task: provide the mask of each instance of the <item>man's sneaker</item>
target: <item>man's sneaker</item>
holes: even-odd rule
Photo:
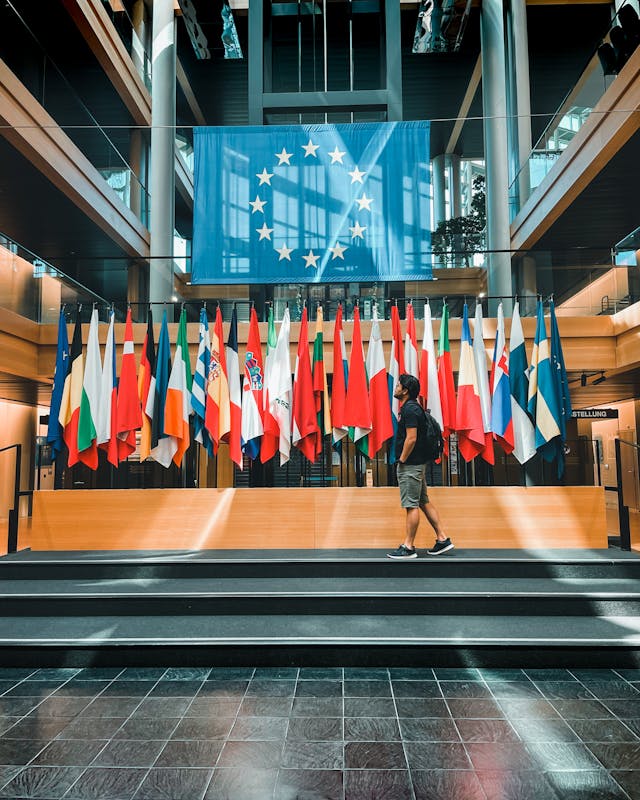
[[[408,548],[402,543],[396,550],[390,553],[387,553],[387,556],[392,559],[404,560],[409,559],[413,559],[417,558],[417,553],[415,549]]]
[[[433,547],[427,550],[428,555],[439,555],[454,548],[454,545],[451,541],[449,537],[443,541],[436,540],[436,541]]]

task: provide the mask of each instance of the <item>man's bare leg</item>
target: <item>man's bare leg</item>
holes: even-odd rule
[[[414,549],[414,543],[416,536],[420,518],[418,508],[406,508],[406,536],[404,542],[405,548]]]
[[[424,514],[426,518],[436,532],[437,541],[445,541],[447,538],[446,534],[442,526],[441,519],[437,510],[433,503],[429,502],[420,506],[420,509]]]

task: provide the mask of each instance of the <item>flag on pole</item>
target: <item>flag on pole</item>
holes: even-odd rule
[[[270,379],[270,411],[278,426],[279,436],[278,448],[280,455],[280,465],[282,466],[289,461],[292,431],[292,378],[290,360],[290,316],[288,306],[285,310],[274,352],[273,367]]]
[[[514,306],[511,325],[509,369],[509,382],[511,397],[511,407],[513,424],[514,444],[513,454],[520,463],[524,464],[535,455],[535,435],[534,426],[528,412],[529,372],[523,332],[519,312],[519,305],[517,301]]]
[[[483,326],[482,303],[476,302],[473,343],[473,353],[476,370],[485,438],[485,445],[481,454],[482,458],[491,465],[495,464],[495,460],[491,422],[491,398],[488,375],[487,360],[487,355],[484,343]]]
[[[47,440],[51,445],[52,460],[56,459],[64,446],[63,429],[59,419],[65,381],[70,367],[68,336],[64,311],[61,309],[59,317],[56,361],[50,408]]]
[[[137,390],[136,364],[135,360],[131,309],[128,307],[125,325],[125,334],[120,376],[117,393],[117,438],[123,444],[119,445],[120,460],[124,460],[136,450],[136,431],[141,428],[142,422],[141,406]]]
[[[192,387],[191,406],[194,413],[194,439],[202,445],[211,458],[214,454],[213,443],[210,435],[205,426],[205,411],[207,392],[207,383],[210,370],[211,348],[208,319],[206,309],[204,305],[200,312],[199,323],[199,343],[194,376]]]
[[[547,461],[552,461],[558,453],[556,438],[560,439],[561,434],[560,425],[561,412],[554,371],[551,364],[549,343],[545,325],[542,300],[538,301],[536,330],[529,377],[528,411],[535,421],[535,440],[536,448]]]
[[[154,414],[154,410],[156,374],[156,361],[152,311],[149,307],[147,328],[142,349],[138,382],[138,395],[141,403],[142,415],[140,450],[140,460],[143,461],[150,456],[152,436],[152,421]]]
[[[394,393],[400,374],[405,374],[404,359],[404,351],[402,345],[402,339],[399,315],[397,304],[396,302],[391,308],[391,328],[392,334],[390,351],[390,355],[388,379],[388,390],[390,401],[392,417],[393,433],[393,440],[389,455],[389,463],[393,464],[396,460],[395,453],[395,442],[400,412],[400,403],[399,399],[394,397]]]
[[[229,434],[231,422],[230,417],[230,406],[226,359],[224,344],[222,314],[220,307],[218,305],[211,342],[209,369],[206,391],[205,414],[205,426],[213,442],[213,448],[214,454],[218,452],[219,443]]]
[[[75,324],[70,353],[70,366],[64,384],[59,420],[63,428],[63,437],[68,449],[68,466],[71,467],[78,462],[78,428],[83,379],[83,359],[82,336],[80,317],[80,309],[77,310]]]
[[[507,350],[505,332],[503,309],[503,305],[501,302],[498,307],[496,336],[493,353],[491,377],[492,405],[492,428],[495,438],[506,454],[511,453],[514,448],[514,438],[513,415],[511,401],[509,355]]]
[[[264,375],[258,322],[256,310],[251,308],[249,331],[245,360],[242,399],[242,448],[245,455],[252,460],[257,458],[264,429],[263,422],[263,403]]]
[[[421,356],[420,379],[420,397],[424,408],[428,410],[443,430],[443,416],[439,390],[436,358],[430,305],[428,301],[424,304],[424,330]]]
[[[349,427],[349,436],[360,451],[367,457],[368,449],[367,437],[372,428],[371,412],[368,397],[368,380],[366,372],[360,326],[359,306],[355,306],[354,311],[353,334],[349,366],[349,378],[346,396],[344,418],[344,424]]]
[[[558,470],[558,477],[561,478],[564,472],[564,444],[566,440],[566,425],[571,418],[572,410],[569,387],[557,321],[554,301],[550,299],[550,331],[551,335],[550,348],[550,356],[552,371],[555,379],[556,391],[559,403],[559,417],[560,439],[557,444]]]
[[[234,305],[225,353],[228,377],[230,404],[230,429],[225,439],[229,445],[229,454],[232,461],[241,469],[243,464],[241,442],[242,406],[239,358],[238,351],[237,322],[237,313]]]
[[[438,381],[443,420],[442,429],[445,456],[449,454],[448,438],[456,429],[456,399],[448,331],[448,322],[449,318],[448,307],[445,300],[443,307],[440,328],[438,355]]]
[[[314,394],[318,429],[316,448],[317,456],[322,452],[324,437],[332,431],[328,389],[324,365],[323,322],[323,311],[322,306],[317,306],[316,329],[314,343],[312,369]]]
[[[117,386],[115,342],[115,332],[114,328],[115,314],[113,309],[110,314],[109,326],[106,339],[103,364],[102,369],[100,398],[98,414],[96,439],[98,447],[107,453],[107,460],[115,467],[119,467],[119,441],[117,437]]]
[[[189,416],[191,411],[190,400],[192,389],[192,375],[189,355],[186,322],[186,310],[182,308],[178,330],[174,360],[168,384],[165,411],[165,432],[175,438],[177,447],[172,459],[177,467],[181,466],[183,457],[190,444]]]
[[[480,398],[468,317],[468,307],[465,302],[463,309],[463,317],[460,350],[460,365],[458,377],[458,390],[456,412],[456,428],[458,435],[458,444],[459,450],[464,460],[468,462],[472,460],[484,450],[485,439]]]
[[[167,432],[165,426],[165,410],[171,365],[170,348],[166,309],[163,314],[157,353],[155,380],[151,382],[155,389],[153,403],[147,403],[147,413],[152,409],[152,416],[151,457],[163,466],[168,468],[178,447],[176,439]]]
[[[414,376],[419,379],[419,365],[417,347],[417,341],[414,310],[412,302],[408,302],[406,310],[406,329],[404,355],[404,367],[406,373]]]
[[[309,461],[316,462],[316,439],[318,435],[318,429],[309,350],[307,310],[305,305],[302,314],[293,384],[293,398],[292,417],[293,421],[292,444],[300,450]]]
[[[260,457],[262,463],[268,462],[278,451],[280,434],[277,421],[271,411],[271,396],[274,390],[272,385],[273,379],[275,351],[277,343],[277,339],[272,305],[270,304],[268,314],[268,328],[265,366],[265,384],[263,396],[264,408],[264,432],[261,444]]]
[[[388,384],[384,358],[382,339],[377,314],[377,309],[374,304],[373,317],[367,354],[366,371],[369,377],[369,403],[372,428],[368,436],[368,458],[373,459],[386,441],[391,438],[394,434],[388,390]]]
[[[96,439],[96,426],[100,397],[101,375],[101,364],[98,331],[99,322],[97,309],[95,307],[92,312],[87,342],[87,354],[83,379],[78,428],[78,458],[92,470],[96,470],[98,466],[98,457]]]
[[[343,328],[343,311],[341,302],[337,309],[334,327],[333,350],[333,373],[331,398],[332,438],[332,445],[337,451],[341,446],[341,441],[348,433],[348,428],[344,423],[344,412],[348,379],[348,366]]]

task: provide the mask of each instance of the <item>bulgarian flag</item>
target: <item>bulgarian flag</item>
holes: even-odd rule
[[[97,446],[107,452],[107,459],[114,467],[118,467],[120,463],[118,441],[116,433],[117,390],[115,340],[114,322],[115,314],[112,309],[105,347],[101,381],[100,400],[97,425]]]
[[[349,371],[349,379],[345,401],[344,422],[349,428],[349,436],[363,454],[368,456],[368,445],[367,438],[372,429],[372,423],[368,392],[368,381],[366,372],[360,326],[359,307],[355,306],[354,311],[353,333]]]
[[[293,400],[292,415],[293,421],[292,444],[300,450],[309,461],[316,462],[316,440],[319,432],[318,428],[309,350],[307,310],[305,305],[302,313],[293,383]]]
[[[232,461],[242,470],[242,460],[241,437],[242,409],[240,373],[238,350],[237,323],[237,313],[234,305],[225,353],[229,389],[230,407],[230,429],[225,438],[229,445],[229,454]]]
[[[397,304],[394,304],[391,309],[391,323],[392,334],[390,353],[390,358],[388,378],[388,390],[391,407],[394,441],[396,436],[400,412],[400,400],[394,397],[395,386],[397,385],[400,374],[405,374],[404,359],[404,352],[401,344],[402,339],[399,315]],[[391,464],[395,463],[395,446],[390,448],[389,459]]]
[[[417,346],[417,341],[414,310],[413,303],[408,302],[406,312],[406,328],[404,358],[404,369],[406,373],[419,378],[419,370]]]
[[[448,438],[456,429],[456,399],[448,331],[448,323],[449,317],[447,303],[443,302],[442,318],[440,328],[438,359],[438,381],[442,412],[442,432],[444,443],[444,452],[446,456],[449,452]]]
[[[468,307],[465,302],[464,306],[460,352],[460,365],[458,377],[458,391],[456,413],[456,427],[458,435],[458,444],[459,450],[464,460],[468,462],[481,453],[485,445],[485,437],[477,378],[468,315]]]
[[[229,434],[231,424],[230,415],[229,384],[228,385],[226,358],[224,346],[222,314],[218,305],[211,341],[211,346],[205,408],[205,426],[213,442],[214,453],[218,452],[219,443]]]
[[[264,463],[271,459],[278,451],[280,433],[278,423],[271,410],[271,401],[274,396],[275,389],[274,382],[274,363],[277,340],[272,306],[270,305],[268,315],[268,325],[267,346],[265,364],[265,387],[263,396],[264,406],[264,433],[261,444],[260,455],[261,462]]]
[[[487,355],[484,343],[482,305],[476,302],[473,342],[473,353],[479,392],[485,438],[485,446],[480,456],[490,465],[495,465],[494,445],[493,445],[491,397],[487,365]]]
[[[368,439],[368,455],[371,460],[377,453],[388,439],[392,438],[394,434],[388,390],[388,385],[384,359],[383,347],[376,307],[374,306],[371,330],[366,363],[366,370],[369,377],[369,403],[372,426]]]
[[[92,312],[87,343],[87,355],[83,379],[78,428],[78,458],[92,470],[96,470],[98,466],[98,456],[96,439],[97,435],[96,426],[98,415],[102,372],[98,336],[98,311],[94,308]]]
[[[120,378],[118,383],[117,398],[117,437],[119,441],[119,460],[124,460],[136,450],[136,431],[142,427],[142,416],[140,400],[138,394],[131,311],[130,307],[127,311]]]
[[[149,457],[151,452],[152,424],[155,394],[155,348],[152,311],[149,307],[147,329],[143,343],[138,380],[138,395],[141,403],[142,415],[140,450],[140,460],[143,461]]]
[[[71,467],[79,461],[78,448],[78,430],[83,378],[83,358],[82,335],[79,309],[76,315],[76,319],[70,353],[70,368],[65,379],[59,417],[59,421],[63,429],[63,437],[68,449],[68,466]]]
[[[318,456],[322,451],[324,435],[330,434],[332,430],[328,390],[324,366],[323,349],[323,307],[318,306],[317,313],[312,366],[313,384],[318,431],[316,450]]]
[[[337,310],[334,326],[333,349],[333,373],[331,399],[332,437],[332,446],[339,450],[341,441],[348,433],[348,428],[344,423],[344,414],[348,376],[348,366],[343,328],[343,317],[342,304],[340,303]]]
[[[264,431],[263,416],[263,408],[264,374],[258,322],[256,310],[251,308],[249,331],[245,360],[242,399],[242,448],[245,455],[252,460],[257,459],[260,449],[261,440]]]
[[[189,418],[191,410],[190,399],[192,388],[192,376],[188,348],[186,321],[186,311],[182,309],[179,325],[173,364],[167,390],[165,409],[165,432],[170,436],[174,437],[177,445],[173,460],[177,467],[181,466],[183,456],[190,444]]]

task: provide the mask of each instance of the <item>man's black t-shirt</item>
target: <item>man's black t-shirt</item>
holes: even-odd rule
[[[416,400],[408,400],[401,406],[397,433],[395,451],[396,459],[400,458],[405,442],[407,428],[417,428],[416,442],[413,450],[407,458],[405,463],[412,465],[420,465],[426,463],[426,438],[427,434],[425,417],[424,412]]]

